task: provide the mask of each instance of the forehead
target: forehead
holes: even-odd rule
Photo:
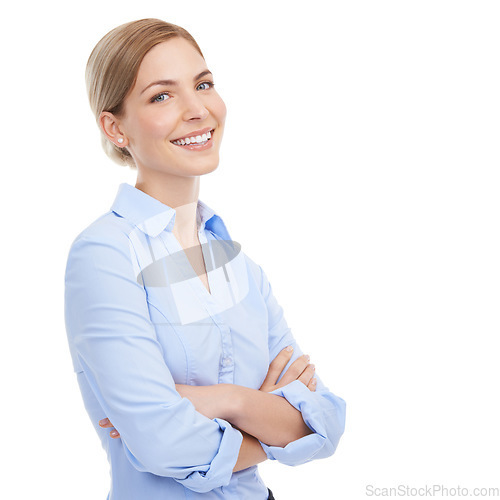
[[[144,57],[139,68],[137,78],[137,82],[143,83],[147,84],[149,79],[182,79],[182,77],[187,77],[191,78],[206,67],[205,61],[201,55],[191,43],[185,39],[180,37],[176,37],[172,39],[161,43],[153,47]]]

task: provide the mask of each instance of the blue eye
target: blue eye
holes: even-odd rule
[[[201,90],[207,90],[213,87],[214,87],[214,83],[212,82],[207,81],[207,82],[200,83],[197,88],[197,89]],[[202,88],[200,89],[200,87],[204,87]]]
[[[151,99],[151,102],[162,102],[166,101],[169,97],[168,93],[167,92],[163,92],[155,96]]]

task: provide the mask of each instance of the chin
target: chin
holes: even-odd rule
[[[175,173],[182,176],[193,177],[205,175],[210,173],[216,170],[219,164],[218,162],[208,162],[204,163],[192,164],[194,163],[186,164],[179,164],[176,166],[174,172],[171,168],[167,169],[170,173]]]
[[[209,173],[217,169],[219,165],[219,156],[208,159],[199,159],[199,161],[193,161],[188,165],[188,169],[192,171],[198,171],[202,175],[205,173]]]
[[[219,164],[219,162],[215,162],[210,164],[209,164],[199,169],[199,174],[197,175],[204,175],[210,173],[214,171],[218,168]]]

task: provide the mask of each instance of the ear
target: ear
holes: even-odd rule
[[[99,123],[103,132],[108,139],[115,145],[120,148],[128,146],[128,141],[126,137],[120,129],[119,122],[116,116],[109,112],[103,111],[100,115],[99,119]]]

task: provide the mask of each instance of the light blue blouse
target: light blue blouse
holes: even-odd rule
[[[65,276],[65,321],[72,360],[86,409],[110,461],[111,487],[108,500],[244,499],[267,500],[267,489],[259,475],[257,465],[232,474],[242,440],[241,432],[221,418],[210,419],[197,412],[191,402],[176,392],[175,384],[207,385],[229,383],[259,389],[275,356],[288,345],[295,346],[291,362],[302,354],[294,339],[264,271],[243,252],[237,242],[232,241],[222,219],[199,199],[197,209],[198,233],[207,270],[210,292],[205,288],[173,233],[175,210],[127,183],[122,183],[110,210],[84,229],[75,239],[70,247]],[[317,391],[312,392],[298,380],[274,392],[285,398],[301,412],[305,422],[315,432],[282,448],[261,444],[269,459],[295,465],[332,455],[344,430],[345,401],[328,390],[318,377]],[[99,427],[98,421],[107,416],[122,436],[119,440],[111,438],[108,430]]]

